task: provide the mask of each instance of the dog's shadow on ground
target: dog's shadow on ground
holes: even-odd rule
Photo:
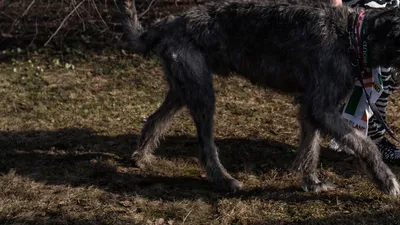
[[[398,224],[397,222],[393,222],[399,214],[398,210],[394,209],[389,209],[385,210],[380,210],[379,212],[369,213],[358,213],[347,215],[335,215],[323,218],[313,219],[309,219],[299,222],[284,222],[280,220],[275,220],[267,219],[261,223],[251,224],[248,225],[272,225],[281,224],[288,225],[311,224],[333,224],[337,225],[348,224],[381,224],[376,222],[378,221],[384,221],[382,224]],[[67,215],[59,213],[54,213],[53,215],[54,217],[58,216],[61,217],[70,224],[96,224],[96,222],[91,220],[75,218],[72,218]],[[24,221],[19,218],[15,219],[5,218],[0,217],[0,224],[32,224],[31,220]],[[106,218],[112,216],[109,212],[104,212],[100,217]],[[126,221],[127,224],[131,224],[133,221]],[[388,215],[393,215],[391,216],[388,219]]]
[[[33,180],[50,184],[78,186],[95,186],[114,193],[124,193],[139,194],[151,199],[157,199],[162,198],[166,200],[189,199],[200,198],[212,201],[221,197],[239,196],[243,198],[250,198],[254,196],[261,196],[266,192],[271,193],[267,197],[271,199],[291,201],[306,201],[314,197],[305,194],[302,198],[291,198],[290,196],[301,190],[298,186],[280,188],[274,187],[267,187],[247,190],[232,194],[217,193],[211,183],[199,176],[159,174],[140,170],[132,164],[130,157],[138,136],[131,135],[106,136],[97,134],[89,129],[69,128],[51,131],[0,132],[0,173],[7,173],[11,170],[15,170],[15,173]],[[265,174],[272,170],[286,172],[288,171],[295,156],[295,146],[288,145],[271,140],[252,140],[240,138],[228,138],[226,139],[217,139],[216,143],[220,150],[220,157],[225,167],[231,172],[248,172],[255,175]],[[182,159],[196,165],[197,151],[197,142],[195,137],[183,136],[169,136],[163,141],[156,155],[167,160],[177,160]],[[331,153],[325,163],[330,164],[342,162],[343,157]],[[339,171],[339,173],[349,172],[348,168]],[[124,171],[118,170],[118,166],[129,170]],[[321,196],[314,196],[321,201]],[[325,200],[330,201],[329,197]]]

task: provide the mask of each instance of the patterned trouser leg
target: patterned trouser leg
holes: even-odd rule
[[[376,102],[376,105],[380,112],[384,120],[385,119],[386,121],[386,108],[388,103],[388,99],[389,97],[395,89],[398,89],[392,76],[392,70],[389,68],[381,68],[382,72],[383,92],[379,98]],[[368,128],[368,136],[375,141],[379,141],[384,136],[385,132],[383,125],[379,123],[373,115],[369,121]]]

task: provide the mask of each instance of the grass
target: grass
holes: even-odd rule
[[[299,186],[299,175],[290,170],[298,139],[298,125],[296,121],[296,108],[290,97],[252,86],[248,81],[233,77],[226,79],[214,77],[217,100],[215,119],[215,134],[222,162],[233,175],[244,183],[244,189],[235,195],[218,192],[202,175],[203,171],[198,167],[196,138],[194,125],[185,109],[175,117],[166,138],[156,152],[159,159],[152,169],[143,171],[133,166],[129,159],[145,119],[161,104],[166,88],[160,66],[154,58],[144,59],[139,56],[110,51],[57,53],[41,50],[36,53],[3,57],[0,66],[0,224],[231,224],[400,224],[400,201],[382,194],[363,172],[355,159],[323,149],[320,167],[321,176],[338,185],[339,189],[326,193],[304,193]],[[389,121],[395,131],[400,132],[400,121],[397,116],[400,95],[393,95],[389,110]],[[391,165],[396,174],[400,175],[399,167]]]

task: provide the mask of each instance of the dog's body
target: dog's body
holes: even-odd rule
[[[200,150],[200,162],[207,172],[207,176],[221,187],[233,191],[239,189],[240,184],[226,172],[219,160],[217,149],[213,139],[213,117],[215,100],[211,73],[226,75],[233,72],[242,76],[257,85],[293,94],[299,97],[300,108],[299,119],[301,126],[301,137],[295,167],[303,173],[303,189],[316,191],[334,188],[318,180],[317,174],[320,146],[320,133],[332,136],[342,144],[354,150],[355,154],[364,161],[381,189],[390,195],[400,195],[400,186],[395,176],[383,161],[375,144],[367,137],[351,127],[342,119],[337,108],[351,90],[355,80],[348,51],[349,45],[349,37],[347,31],[348,17],[353,10],[345,7],[339,8],[317,3],[312,5],[273,3],[216,3],[195,8],[181,16],[162,20],[145,32],[138,22],[135,8],[124,2],[119,6],[123,12],[123,25],[135,52],[145,54],[151,51],[155,52],[160,59],[169,85],[169,90],[164,102],[156,112],[148,118],[139,140],[138,148],[133,155],[139,166],[147,164],[153,159],[152,153],[164,131],[169,119],[183,106],[187,106],[196,125]],[[370,29],[369,39],[374,44],[372,49],[373,55],[372,60],[375,66],[379,65],[399,67],[399,57],[397,41],[400,41],[400,13],[394,10],[368,12],[366,22]],[[386,37],[392,35],[391,39]]]

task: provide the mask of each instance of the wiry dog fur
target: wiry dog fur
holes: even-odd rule
[[[337,107],[349,93],[355,82],[348,51],[349,43],[347,30],[348,18],[353,9],[345,7],[332,7],[327,4],[290,4],[296,0],[289,0],[284,3],[258,3],[220,2],[197,7],[179,16],[167,18],[157,23],[145,31],[137,20],[134,3],[121,0],[119,6],[123,16],[123,24],[131,46],[137,53],[146,54],[150,52],[156,53],[162,64],[169,89],[164,101],[158,110],[148,118],[133,156],[138,165],[145,165],[150,163],[153,157],[152,153],[164,132],[171,117],[184,106],[188,107],[197,129],[201,165],[205,168],[208,177],[219,187],[232,191],[240,189],[240,183],[229,175],[219,160],[217,147],[213,138],[213,119],[215,99],[211,74],[227,75],[233,73],[246,78],[254,84],[298,96],[300,106],[299,119],[301,126],[301,138],[294,166],[303,173],[303,189],[313,191],[327,190],[334,187],[319,180],[317,171],[320,149],[320,134],[332,136],[342,144],[354,150],[356,156],[362,160],[372,174],[377,185],[385,192],[398,197],[400,190],[398,180],[382,159],[381,155],[376,146],[370,139],[352,127],[342,119]],[[372,58],[373,66],[400,67],[400,12],[395,9],[367,11],[365,24],[369,27],[368,39],[372,46]]]

